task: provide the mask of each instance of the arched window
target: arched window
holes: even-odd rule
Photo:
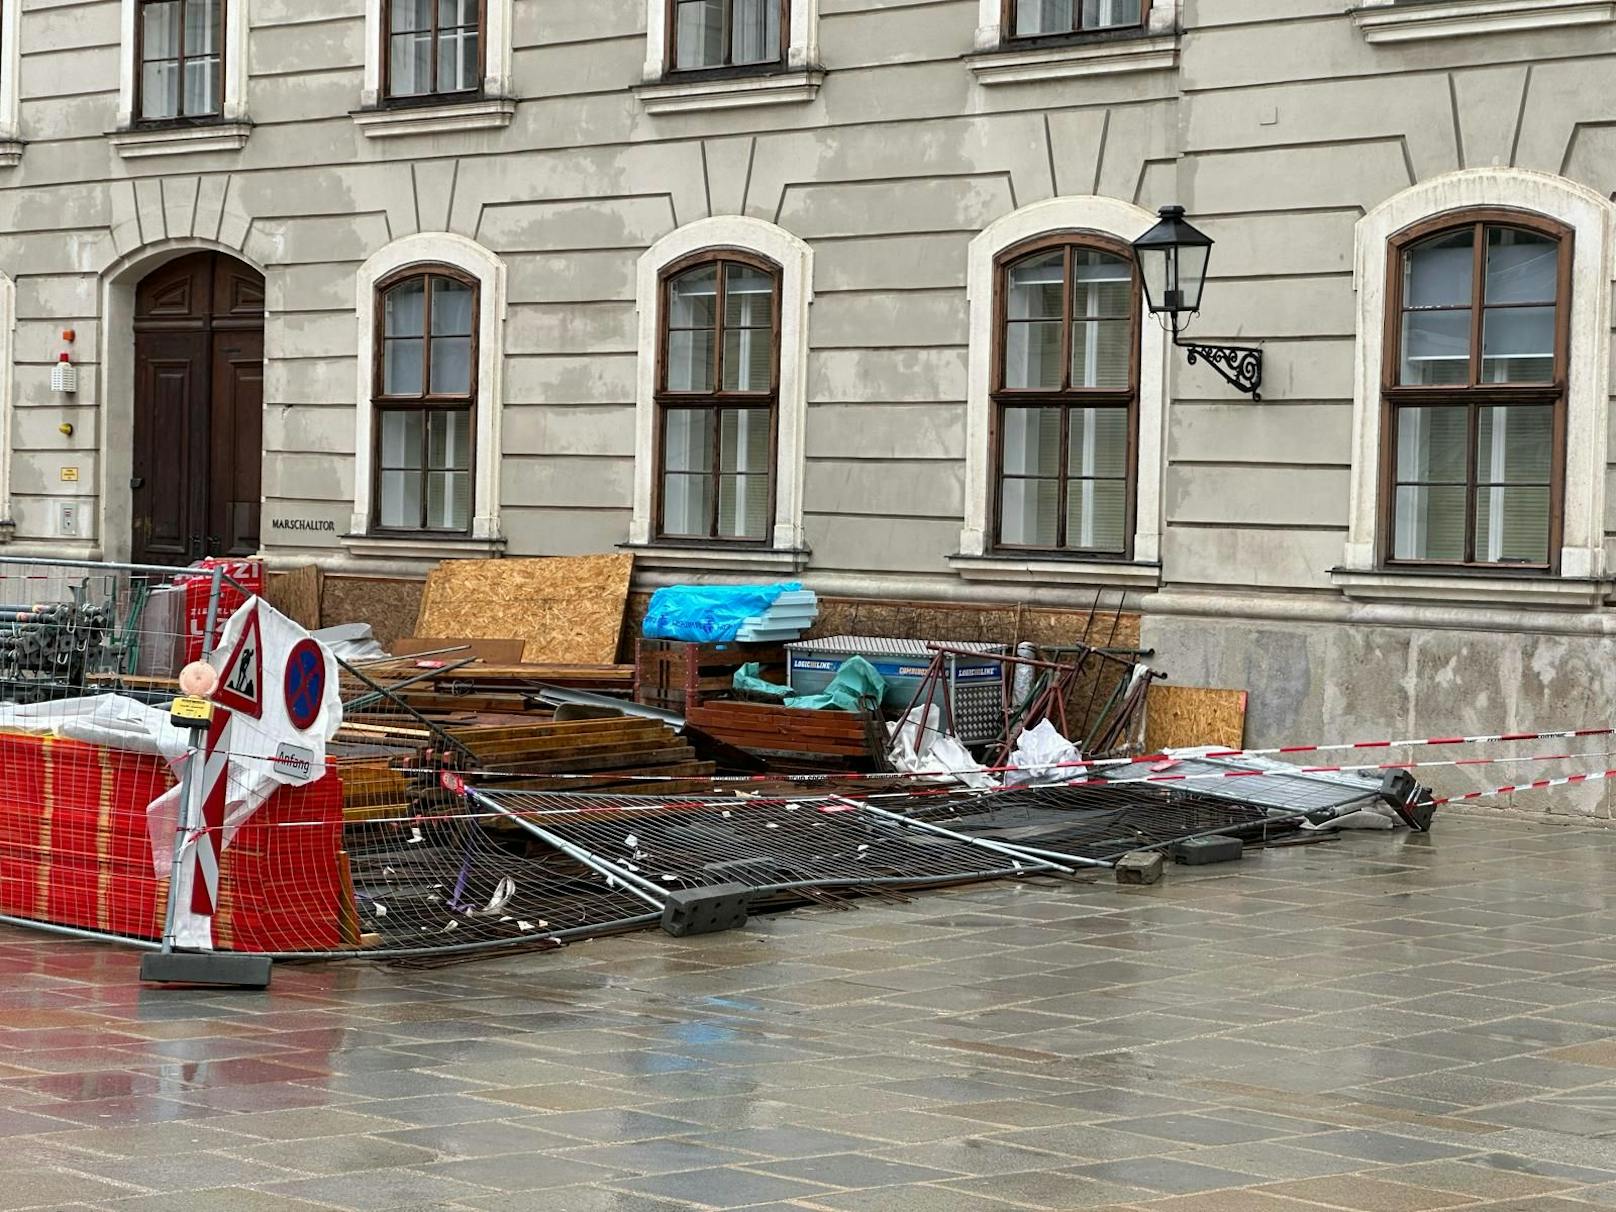
[[[390,100],[454,97],[477,93],[482,89],[485,72],[485,29],[487,0],[385,0],[384,96]]]
[[[374,475],[371,528],[379,531],[469,533],[473,516],[478,350],[479,284],[463,271],[440,265],[410,266],[378,283],[373,390]]]
[[[1096,237],[1062,234],[1019,245],[999,257],[996,274],[998,327],[992,393],[996,480],[996,546],[1002,550],[1029,549],[1117,556],[1129,555],[1134,509],[1140,333],[1139,286],[1133,258],[1126,246]]]
[[[1004,0],[1005,10],[1004,27],[1012,38],[1034,38],[1141,28],[1145,23],[1150,5],[1148,0]]]
[[[773,521],[780,371],[780,268],[762,258],[736,251],[700,254],[670,267],[662,276],[657,404],[656,535],[659,539],[769,543]]]
[[[1550,570],[1561,543],[1571,241],[1569,230],[1549,220],[1505,210],[1443,216],[1406,230],[1392,240],[1384,378],[1383,506],[1389,510],[1384,557],[1390,563],[1504,566]]]

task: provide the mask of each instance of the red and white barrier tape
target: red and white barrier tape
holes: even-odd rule
[[[1509,785],[1437,798],[1430,801],[1434,807],[1492,797],[1564,786],[1570,786],[1616,778],[1616,770],[1607,769],[1600,771],[1580,773],[1555,779],[1534,780],[1528,783]]]
[[[1467,767],[1595,759],[1616,756],[1616,751],[1571,753],[1565,752],[1495,757],[1352,764],[1286,766],[1280,769],[1249,769],[1196,773],[1161,772],[1127,779],[1075,779],[1059,784],[1065,786],[1125,786],[1143,783],[1176,783],[1278,775],[1344,773]],[[603,772],[599,773],[563,773],[522,776],[550,781],[605,784],[668,783],[755,784],[769,782],[869,781],[904,777],[900,772],[866,773],[853,772],[799,775],[689,776]],[[1221,751],[1177,757],[1162,754],[1130,759],[985,767],[961,773],[992,775],[1014,773],[1046,774],[1056,771],[1118,765],[1150,765],[1208,758],[1232,760],[1240,756],[1262,756],[1273,751]],[[454,772],[462,780],[512,777],[506,772],[473,769]],[[1544,737],[1604,735],[1616,730],[1588,730],[1573,733],[1539,734],[1508,739],[1536,739]],[[276,756],[235,753],[230,756],[241,760],[274,763],[286,760]]]

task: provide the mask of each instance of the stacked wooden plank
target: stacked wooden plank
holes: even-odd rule
[[[699,783],[715,774],[714,764],[701,761],[693,748],[674,730],[659,721],[626,716],[572,721],[538,721],[513,725],[452,727],[446,730],[456,743],[471,753],[475,770],[523,777],[518,780],[500,778],[498,786],[557,790],[590,788],[634,781],[624,776],[651,775],[670,780]],[[669,789],[670,783],[658,783],[659,789]]]
[[[864,713],[807,710],[731,701],[711,701],[686,711],[687,724],[725,743],[754,753],[809,758],[865,769],[879,766],[884,748],[884,726]]]

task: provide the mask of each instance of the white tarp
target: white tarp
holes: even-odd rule
[[[172,725],[168,711],[123,696],[111,694],[26,705],[0,705],[0,728],[79,741],[132,752],[163,757],[173,763],[187,753],[191,734]]]
[[[1078,747],[1071,742],[1046,718],[1032,728],[1024,730],[1018,738],[1009,762],[1010,769],[1005,774],[1005,786],[1010,787],[1034,784],[1061,783],[1087,777],[1088,769],[1074,764],[1082,760]]]
[[[889,759],[896,770],[906,773],[943,778],[976,789],[987,789],[997,786],[996,780],[972,757],[970,752],[957,738],[942,731],[940,724],[940,712],[936,706],[929,704],[912,708],[899,723],[890,726],[891,744]]]

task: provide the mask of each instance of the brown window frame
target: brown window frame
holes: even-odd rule
[[[145,27],[145,11],[153,4],[173,2],[173,0],[137,0],[136,8],[133,52],[134,60],[134,78],[132,126],[144,128],[158,128],[216,123],[224,120],[225,92],[228,48],[226,40],[230,0],[219,0],[215,35],[217,50],[216,109],[210,113],[194,115],[180,113],[173,116],[147,118],[142,116],[144,107]],[[155,62],[177,62],[179,69],[179,103],[183,107],[185,92],[185,65],[188,58],[185,44],[186,8],[194,0],[180,0],[179,19],[180,53],[178,60],[159,60]]]
[[[1527,573],[1558,576],[1563,538],[1568,378],[1574,233],[1569,226],[1532,212],[1502,206],[1453,212],[1418,222],[1393,236],[1388,243],[1381,386],[1381,437],[1378,514],[1380,561],[1387,569],[1408,569]],[[1544,564],[1475,560],[1478,483],[1477,432],[1481,408],[1513,405],[1554,407],[1549,494],[1548,559]],[[1486,384],[1481,381],[1486,280],[1487,228],[1515,228],[1558,241],[1556,300],[1555,369],[1552,381],[1542,384]],[[1398,428],[1399,412],[1406,407],[1467,406],[1465,558],[1459,561],[1399,558],[1395,556]],[[1404,303],[1404,259],[1409,249],[1433,237],[1474,229],[1469,382],[1462,386],[1400,384]]]
[[[477,83],[474,88],[443,91],[438,89],[440,27],[438,22],[439,12],[437,0],[432,3],[432,36],[431,73],[433,88],[425,93],[393,96],[391,61],[393,0],[383,0],[380,25],[381,85],[379,103],[385,107],[404,107],[476,99],[483,96],[487,74],[488,0],[478,0],[477,13],[478,46],[478,70]]]
[[[1073,0],[1073,28],[1068,31],[1059,31],[1028,35],[1016,34],[1017,7],[1021,0],[1001,0],[1001,39],[1003,43],[1020,46],[1052,44],[1105,37],[1126,37],[1141,33],[1149,28],[1149,21],[1153,0],[1142,0],[1140,19],[1136,25],[1108,26],[1090,29],[1081,26],[1082,0]]]
[[[685,79],[718,78],[768,73],[781,70],[786,66],[790,42],[791,0],[779,0],[779,26],[780,44],[775,59],[754,63],[738,64],[731,63],[732,45],[730,39],[725,38],[725,61],[721,64],[690,68],[678,68],[677,24],[679,0],[665,0],[665,74]],[[726,5],[726,23],[732,23],[735,0],[722,0]]]
[[[372,351],[373,371],[371,389],[372,466],[369,513],[372,533],[383,535],[414,535],[469,536],[476,511],[477,421],[482,330],[481,301],[482,284],[475,276],[455,267],[437,263],[421,263],[400,268],[377,283],[374,292],[375,318]],[[467,473],[471,479],[472,499],[465,528],[447,529],[425,526],[427,493],[422,493],[422,525],[417,528],[381,525],[380,494],[382,467],[383,414],[391,412],[465,412],[468,416]],[[472,321],[469,386],[466,394],[431,392],[431,278],[445,278],[469,287],[472,292]],[[413,279],[424,279],[421,393],[411,396],[385,394],[386,352],[385,298],[393,289]],[[428,426],[422,425],[422,472],[430,471]]]
[[[783,268],[768,258],[744,250],[723,248],[702,250],[670,263],[659,274],[655,391],[653,506],[653,541],[667,545],[767,548],[772,545],[779,481],[778,451],[779,447]],[[769,492],[764,536],[758,539],[720,535],[718,521],[721,490],[721,414],[725,409],[769,410]],[[739,264],[773,276],[771,375],[767,392],[723,391],[723,369],[727,276],[726,265]],[[664,506],[667,414],[672,411],[704,411],[713,413],[711,483],[707,536],[667,533]],[[707,265],[719,267],[719,292],[715,299],[713,392],[674,391],[668,388],[671,284],[680,276]]]
[[[1143,297],[1140,271],[1131,247],[1117,239],[1089,232],[1067,231],[1043,235],[1017,244],[999,254],[994,261],[994,324],[990,393],[990,443],[993,508],[992,535],[994,552],[1073,559],[1131,561],[1137,524],[1138,463]],[[1127,409],[1127,433],[1124,540],[1121,552],[1065,546],[1068,511],[1071,412],[1092,407]],[[1125,260],[1133,267],[1131,328],[1128,389],[1072,388],[1073,253],[1081,249],[1096,250]],[[1002,537],[1004,476],[1003,417],[1007,407],[1060,408],[1062,420],[1056,543],[1050,546],[1006,543]],[[1056,249],[1065,249],[1062,331],[1062,387],[1057,390],[1006,387],[1006,361],[1009,271],[1018,263]]]

